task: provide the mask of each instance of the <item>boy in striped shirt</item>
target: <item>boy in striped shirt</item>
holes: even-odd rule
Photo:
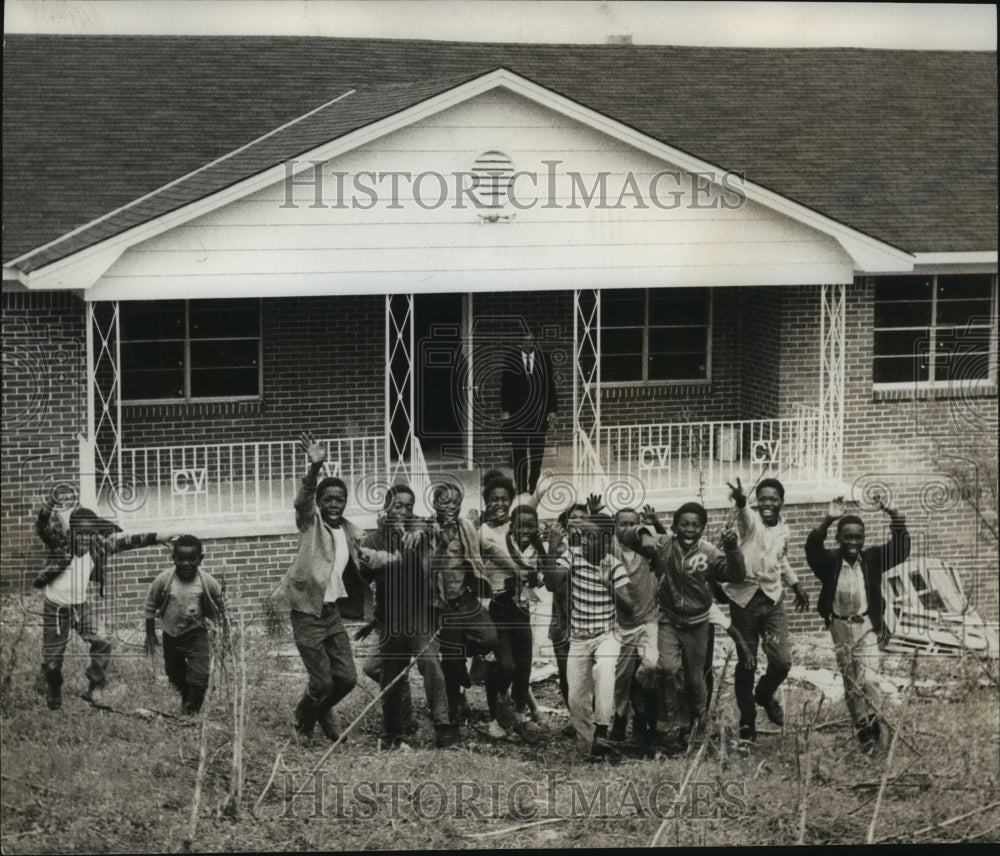
[[[570,644],[567,662],[567,676],[570,714],[581,753],[598,757],[608,752],[608,733],[614,714],[614,691],[616,670],[621,644],[615,629],[616,600],[628,610],[631,606],[627,589],[629,578],[625,568],[612,554],[614,522],[609,515],[595,514],[579,523],[580,541],[560,557],[556,566],[556,573],[568,577],[570,593]]]

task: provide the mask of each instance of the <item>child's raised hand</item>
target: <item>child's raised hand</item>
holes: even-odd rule
[[[723,549],[728,552],[737,549],[738,545],[738,535],[734,528],[728,527],[721,533],[721,538]]]
[[[845,504],[843,496],[840,496],[830,501],[828,508],[827,516],[832,519],[837,519],[843,516],[845,512]]]
[[[467,517],[474,527],[478,528],[481,523],[481,515],[479,510],[475,508],[470,508],[468,512]]]
[[[730,498],[734,500],[738,508],[742,508],[746,506],[747,502],[747,498],[742,486],[741,479],[737,477],[735,486],[727,481],[727,485],[731,490]]]
[[[601,495],[594,493],[592,493],[588,496],[586,504],[589,512],[592,515],[599,513],[604,507]]]
[[[321,464],[326,460],[327,454],[326,448],[315,439],[314,435],[310,432],[303,432],[299,438],[301,447],[306,454],[313,465]]]

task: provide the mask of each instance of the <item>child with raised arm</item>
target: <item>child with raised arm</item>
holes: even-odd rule
[[[882,574],[909,558],[910,538],[902,515],[879,498],[877,504],[890,518],[890,538],[883,544],[865,549],[865,524],[858,516],[846,514],[842,496],[831,501],[826,517],[808,535],[805,546],[807,561],[822,585],[817,608],[831,633],[839,668],[843,677],[846,701],[863,751],[871,751],[880,740],[881,728],[876,706],[877,690],[870,674],[878,668],[880,639],[885,633]],[[836,521],[837,550],[826,550],[824,544],[830,525]]]
[[[570,714],[579,749],[584,756],[597,757],[607,754],[609,747],[607,741],[614,714],[615,673],[621,644],[615,628],[616,600],[623,600],[626,609],[630,605],[628,590],[629,577],[624,567],[612,554],[615,521],[608,515],[595,514],[575,525],[577,537],[558,559],[550,577],[567,577],[570,602],[570,645],[567,661],[567,672]]]
[[[714,603],[713,584],[725,581],[738,583],[745,578],[744,559],[738,547],[735,531],[724,532],[724,552],[702,538],[707,522],[707,512],[700,503],[690,502],[680,506],[674,513],[671,534],[655,534],[644,526],[622,532],[623,543],[633,545],[656,562],[661,573],[657,596],[659,608],[659,670],[666,680],[682,714],[686,712],[691,724],[703,727],[707,713],[706,659],[708,655],[712,618],[720,613]],[[740,661],[753,660],[740,634],[730,627],[730,633],[740,652]]]
[[[55,511],[55,501],[50,497],[45,497],[35,523],[36,532],[52,553],[46,567],[33,583],[36,588],[44,589],[42,669],[46,687],[46,700],[49,710],[58,710],[62,705],[63,662],[71,628],[90,646],[91,661],[86,671],[89,686],[82,698],[98,707],[106,707],[103,696],[107,681],[106,672],[112,649],[111,641],[98,634],[88,596],[89,583],[93,580],[98,586],[99,595],[103,597],[108,562],[115,553],[167,542],[169,535],[153,533],[122,535],[120,527],[99,517],[90,508],[78,507],[70,514],[68,531]]]
[[[208,621],[212,621],[226,633],[225,606],[221,585],[212,575],[201,570],[200,566],[204,555],[201,541],[193,535],[182,535],[174,542],[172,554],[174,567],[160,573],[151,584],[145,601],[146,631],[145,651],[151,655],[159,645],[155,631],[156,618],[161,619],[164,665],[169,682],[181,694],[182,714],[191,715],[200,711],[208,687],[210,666],[210,641]]]
[[[364,604],[371,595],[368,585],[359,575],[360,560],[359,547],[366,534],[343,517],[348,497],[347,485],[339,478],[331,476],[318,480],[327,455],[326,449],[307,432],[299,438],[310,464],[294,503],[299,539],[297,554],[283,581],[283,591],[290,605],[293,637],[309,677],[308,687],[295,708],[295,731],[302,738],[310,738],[318,721],[327,740],[335,741],[339,738],[332,710],[356,685],[357,675],[349,637],[343,623],[343,612],[348,609],[355,617],[363,617]]]
[[[734,690],[740,714],[739,733],[742,740],[756,740],[756,705],[763,707],[769,720],[780,727],[784,724],[784,714],[776,693],[791,668],[791,651],[785,602],[783,581],[793,590],[795,610],[808,610],[809,600],[788,560],[789,527],[781,515],[785,494],[783,483],[773,478],[760,480],[755,489],[756,510],[750,509],[740,479],[735,486],[727,484],[737,508],[736,521],[740,547],[746,564],[746,578],[742,582],[721,584],[729,603],[732,620],[755,657],[761,644],[767,657],[767,669],[754,688],[755,671],[748,669],[742,661],[736,664],[734,678]]]

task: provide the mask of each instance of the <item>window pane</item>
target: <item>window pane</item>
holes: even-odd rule
[[[192,339],[205,338],[227,338],[258,337],[260,328],[260,302],[256,299],[242,299],[238,300],[201,300],[191,301],[189,311],[190,335]]]
[[[692,354],[651,355],[649,362],[649,380],[702,380],[707,377],[706,364],[704,353],[696,353]]]
[[[904,330],[900,331],[876,331],[874,335],[874,353],[876,357],[883,356],[915,356],[919,354],[926,354],[929,346],[929,335],[927,330]]]
[[[180,370],[125,370],[122,374],[122,399],[128,400],[184,398],[184,371]]]
[[[242,368],[255,367],[258,362],[258,340],[232,341],[210,341],[192,341],[191,346],[192,371],[203,368]]]
[[[986,321],[990,318],[991,300],[958,300],[948,301],[939,299],[937,310],[937,325],[955,325],[963,327],[973,320]]]
[[[641,355],[642,345],[642,329],[632,330],[613,329],[602,331],[602,341],[601,345],[603,354],[608,355],[636,353]]]
[[[700,352],[703,356],[707,351],[707,344],[708,332],[706,327],[671,328],[653,327],[649,333],[649,345],[650,355],[680,352]]]
[[[912,357],[875,357],[873,364],[873,382],[878,383],[909,383],[928,380],[928,362],[925,358],[918,360]]]
[[[643,289],[625,289],[621,290],[606,290],[601,292],[601,322],[602,328],[618,326],[632,327],[637,326],[641,327],[645,320],[645,295]]]
[[[891,302],[875,303],[874,326],[878,328],[913,327],[930,327],[932,318],[932,305],[931,300],[925,301]]]
[[[168,370],[179,369],[183,372],[184,362],[184,344],[180,341],[154,341],[144,342],[122,343],[121,350],[123,371],[142,370]]]
[[[979,348],[957,346],[950,344],[938,349],[935,361],[935,382],[957,382],[971,380],[984,380],[989,378],[989,346]]]
[[[624,356],[603,356],[601,366],[601,383],[608,382],[642,381],[642,359],[641,354]]]
[[[706,292],[702,289],[651,289],[650,294],[650,323],[683,325],[688,324],[706,324],[708,319],[708,304]]]
[[[192,369],[191,375],[192,397],[254,396],[258,394],[258,372],[256,368],[248,369]]]
[[[184,316],[184,303],[180,300],[162,301],[124,302],[120,303],[120,333],[122,341],[166,339],[183,339],[185,335]]]
[[[984,299],[989,301],[992,289],[992,280],[990,274],[965,274],[961,275],[939,275],[938,280],[938,287],[937,292],[939,300],[944,299]]]
[[[933,278],[926,276],[900,276],[896,277],[875,277],[875,302],[888,301],[898,301],[931,300]]]

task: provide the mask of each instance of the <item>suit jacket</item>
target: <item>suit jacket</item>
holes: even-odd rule
[[[884,602],[881,589],[881,578],[885,572],[906,560],[910,553],[910,540],[903,516],[896,513],[892,518],[890,539],[882,545],[865,549],[859,557],[868,601],[868,613],[874,630],[881,636],[884,632]],[[833,609],[833,603],[842,566],[844,562],[841,549],[827,551],[824,547],[825,533],[818,528],[811,531],[806,540],[805,549],[808,564],[822,584],[817,609],[829,628]]]
[[[544,434],[547,426],[547,414],[557,412],[557,394],[551,360],[546,353],[536,347],[533,369],[530,375],[526,372],[520,346],[505,353],[502,371],[500,394],[502,410],[511,414],[502,427],[504,433]]]

